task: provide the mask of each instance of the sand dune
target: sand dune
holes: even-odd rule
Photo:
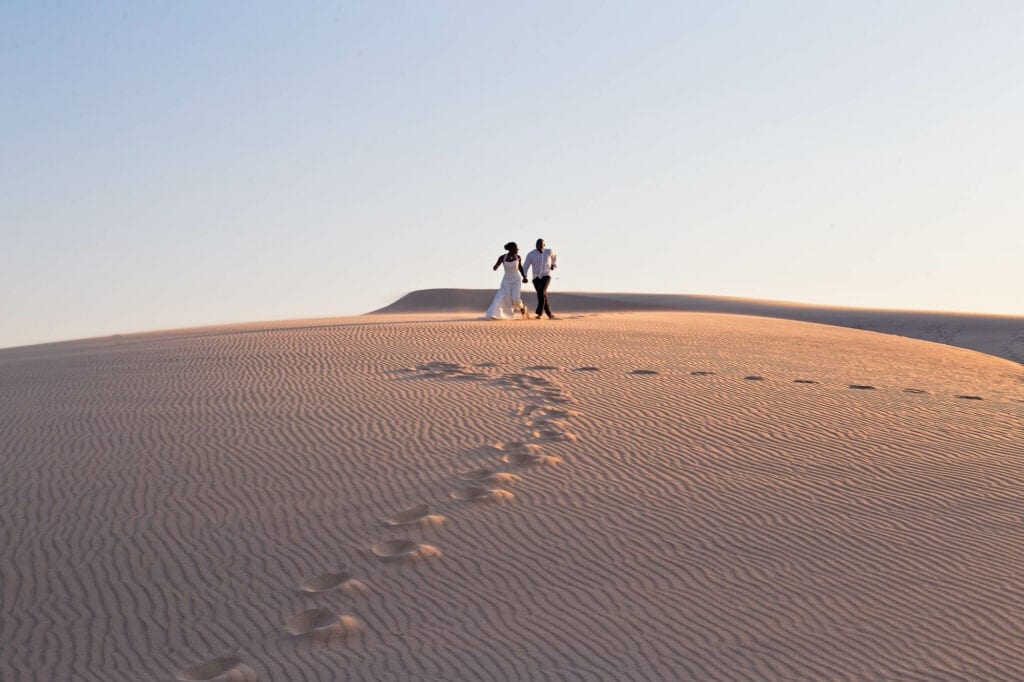
[[[1024,368],[1004,359],[908,338],[780,319],[684,312],[602,313],[548,322],[440,320],[427,315],[180,331],[0,351],[0,597],[0,677],[4,680],[511,680],[1019,679],[1024,666],[1024,492]]]
[[[552,304],[560,313],[588,313],[665,310],[739,314],[812,322],[892,334],[966,348],[1008,359],[1024,364],[1024,317],[959,313],[869,309],[822,306],[785,302],[712,296],[660,294],[589,293],[556,291],[552,293]],[[462,312],[475,314],[487,309],[493,294],[491,290],[432,289],[412,292],[373,314]],[[537,299],[525,286],[522,294],[531,311]]]

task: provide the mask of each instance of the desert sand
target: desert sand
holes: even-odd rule
[[[820,323],[898,335],[976,350],[1024,364],[1024,317],[1018,316],[933,311],[893,310],[829,306],[746,298],[698,295],[590,292],[562,292],[553,290],[555,312],[585,313],[648,310],[703,312],[749,315]],[[429,289],[410,292],[374,314],[422,312],[450,313],[456,311],[473,314],[486,309],[494,294],[493,290],[471,289]],[[535,306],[535,294],[524,285],[523,298],[531,312]]]
[[[594,311],[551,321],[489,322],[436,313],[233,326],[98,339],[0,351],[0,577],[0,677],[4,680],[818,680],[823,679],[1020,680],[1024,659],[1024,367],[1007,359],[915,339],[799,321],[711,313]]]

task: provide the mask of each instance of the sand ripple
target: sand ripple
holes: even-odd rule
[[[236,657],[221,657],[197,665],[177,673],[176,679],[183,682],[253,682],[258,679],[256,673]]]

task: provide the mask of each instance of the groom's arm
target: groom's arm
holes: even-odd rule
[[[552,270],[556,269],[557,265],[556,266],[557,255],[553,250],[550,255],[551,255],[551,268]]]

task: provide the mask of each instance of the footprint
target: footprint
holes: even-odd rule
[[[534,413],[545,409],[543,404],[535,403],[525,403],[516,410],[515,415],[522,416],[528,419],[531,418]]]
[[[397,562],[438,556],[442,556],[440,550],[431,545],[419,543],[410,540],[401,539],[381,542],[371,547],[372,553],[385,562]]]
[[[531,418],[526,420],[528,424],[536,429],[548,429],[565,431],[567,429],[567,425],[564,420],[545,415],[534,418]]]
[[[561,397],[563,394],[561,390],[555,387],[547,387],[547,388],[538,389],[537,393],[542,396],[550,398]]]
[[[984,399],[982,397],[974,395],[969,395],[959,394],[954,397],[959,399],[970,400],[975,400],[979,401]]]
[[[176,679],[183,682],[227,681],[236,682],[254,682],[258,679],[255,671],[236,657],[219,657],[181,671],[176,675]]]
[[[503,462],[517,466],[552,465],[560,462],[562,458],[543,454],[540,446],[532,443],[525,443],[518,440],[492,445],[493,449],[502,453],[501,458]]]
[[[590,366],[584,366],[580,367],[574,368],[572,371],[579,372],[595,372],[600,371],[600,367]]]
[[[522,441],[509,441],[502,443],[497,443],[492,446],[494,449],[503,452],[537,452],[540,450],[540,446]]]
[[[513,482],[521,479],[519,476],[512,473],[499,471],[489,468],[480,468],[467,471],[458,476],[465,481],[480,483],[499,482]]]
[[[473,366],[480,368],[493,368],[498,366],[498,363],[487,361],[489,362],[485,362],[477,363]]]
[[[711,376],[717,374],[712,371],[691,371],[690,374],[694,376]]]
[[[526,453],[508,453],[501,458],[505,462],[517,466],[555,465],[559,463],[561,459],[555,456]]]
[[[470,373],[453,373],[449,374],[453,380],[472,381],[480,381],[488,379],[487,375],[480,373],[468,372]]]
[[[578,439],[577,435],[571,432],[558,428],[539,428],[531,431],[532,437],[539,440],[548,441],[568,441],[573,442]]]
[[[876,390],[875,386],[869,385],[865,385],[851,384],[847,388],[858,390]]]
[[[528,371],[549,371],[558,370],[559,368],[555,366],[547,365],[534,365],[523,368]]]
[[[353,577],[351,573],[344,571],[343,572],[323,574],[303,581],[299,584],[299,590],[308,593],[318,593],[339,590],[349,594],[366,592],[366,585]]]
[[[648,369],[635,369],[631,371],[630,370],[629,374],[636,375],[657,375],[658,373],[657,371]]]
[[[424,504],[420,504],[398,512],[381,520],[383,524],[394,527],[414,525],[438,525],[444,522],[444,516],[437,514],[431,514],[428,505]]]
[[[455,363],[443,362],[431,362],[416,365],[416,369],[421,372],[421,376],[427,378],[449,378],[457,380],[466,380],[475,381],[484,380],[489,378],[486,374],[475,371],[469,367]]]
[[[565,408],[555,407],[542,403],[528,403],[519,408],[516,412],[517,415],[525,417],[529,420],[560,419],[566,419],[573,417],[580,416],[581,412]]]
[[[916,394],[925,394],[929,393],[926,390],[914,388],[905,388],[904,391],[905,393]]]
[[[561,408],[543,407],[541,408],[546,416],[555,419],[567,419],[573,417],[580,416],[580,413],[574,410]]]
[[[765,377],[758,375],[749,375],[744,377],[743,376],[744,380],[755,381],[765,381]]]
[[[452,498],[458,501],[469,502],[500,502],[512,500],[515,496],[510,491],[499,489],[493,489],[477,486],[472,486],[452,491],[449,493]]]
[[[517,388],[524,389],[540,386],[550,386],[551,382],[541,377],[536,377],[528,375],[518,374],[508,374],[495,381],[501,385],[510,385]]]
[[[416,365],[417,369],[422,370],[445,371],[449,371],[462,370],[466,369],[463,365],[456,363],[441,361],[433,361],[431,362],[423,363]]]
[[[359,623],[355,618],[349,615],[340,615],[324,608],[314,608],[302,612],[289,619],[286,624],[286,629],[292,636],[302,636],[315,633],[326,634],[347,634],[359,630]]]
[[[818,382],[814,380],[806,379],[795,379],[793,383],[804,384],[818,384]]]

